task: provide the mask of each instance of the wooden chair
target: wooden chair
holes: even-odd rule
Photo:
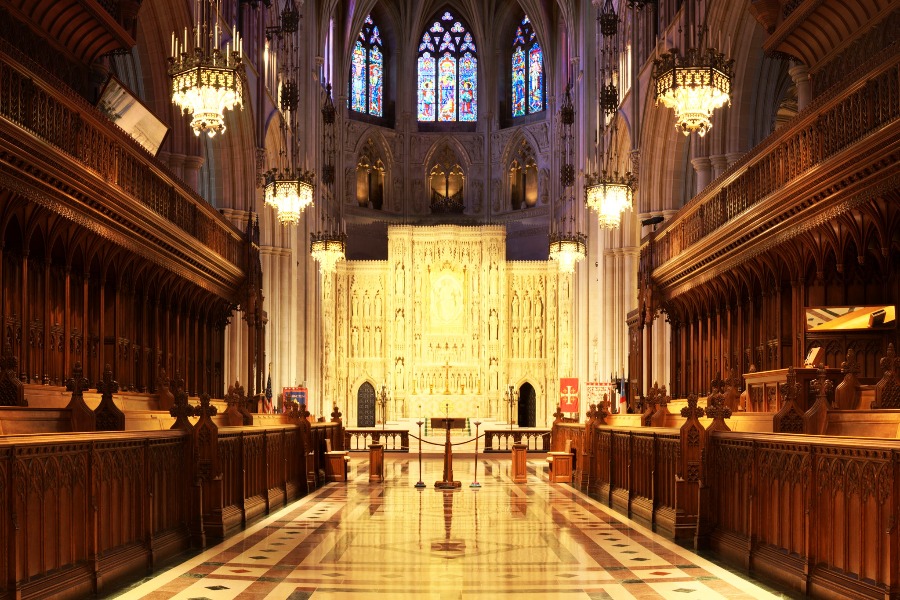
[[[563,452],[548,452],[547,461],[549,469],[549,478],[552,483],[571,483],[572,477],[573,461],[572,463],[573,456],[571,451],[572,447],[572,440],[566,440]]]
[[[325,439],[326,450],[325,457],[326,479],[332,482],[346,482],[348,478],[347,475],[349,471],[349,462],[350,460],[348,451],[336,451],[332,450],[330,439]]]

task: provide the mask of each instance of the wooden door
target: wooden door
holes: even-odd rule
[[[365,381],[360,387],[358,391],[357,423],[357,427],[375,427],[375,390],[371,383]]]

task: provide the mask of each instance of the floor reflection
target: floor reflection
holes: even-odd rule
[[[509,456],[479,458],[480,489],[468,487],[474,479],[475,463],[471,455],[454,457],[454,475],[463,488],[453,491],[413,487],[419,479],[417,455],[386,456],[384,484],[369,484],[364,455],[354,455],[350,483],[328,485],[225,542],[121,595],[127,598],[206,598],[217,600],[236,598],[284,599],[377,598],[491,598],[511,594],[521,598],[565,598],[590,600],[604,598],[765,598],[778,597],[623,519],[565,484],[548,484],[542,460],[530,462],[528,484],[512,484]],[[441,480],[444,460],[439,456],[422,459],[423,481]]]

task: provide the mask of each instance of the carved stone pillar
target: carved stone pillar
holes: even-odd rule
[[[811,83],[809,75],[809,70],[807,66],[799,63],[793,65],[788,69],[788,73],[796,86],[797,92],[797,105],[798,111],[803,111],[808,105],[811,99]]]
[[[203,156],[183,156],[183,180],[190,188],[199,193],[199,172],[205,160]]]
[[[698,194],[709,185],[712,179],[711,176],[711,160],[709,157],[701,156],[692,159],[692,164],[696,173],[697,181],[696,193]]]
[[[720,155],[722,154],[710,156],[709,159],[712,170],[712,180],[716,179],[723,174],[728,165],[728,160],[726,155]]]

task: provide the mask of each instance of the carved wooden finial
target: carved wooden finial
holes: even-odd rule
[[[687,398],[687,406],[681,408],[681,416],[688,419],[693,417],[698,418],[702,417],[704,413],[703,409],[698,407],[698,396],[695,394],[689,394]]]
[[[796,379],[796,373],[794,367],[790,365],[786,378],[786,383],[780,384],[780,391],[784,401],[796,401],[800,396],[800,386]]]
[[[832,382],[826,378],[826,372],[824,364],[820,363],[817,368],[817,377],[810,382],[810,388],[817,398],[827,398],[827,395],[831,393],[833,386]]]
[[[332,411],[331,416],[332,422],[341,422],[342,414],[337,405],[335,404]]]
[[[857,374],[861,371],[856,360],[856,353],[853,347],[848,347],[846,355],[846,359],[841,364],[841,373],[845,375],[850,374]]]
[[[83,396],[83,392],[89,385],[89,381],[83,377],[83,369],[80,361],[77,361],[73,368],[73,376],[67,380],[66,385],[67,391],[73,392],[73,396],[81,397]]]
[[[174,429],[184,429],[189,431],[193,429],[193,426],[188,419],[195,414],[194,408],[188,402],[188,396],[185,390],[184,380],[181,377],[177,370],[173,382],[175,386],[173,406],[169,411],[169,414],[177,419],[171,428]]]
[[[117,382],[113,380],[113,376],[110,364],[106,364],[104,370],[102,377],[102,381],[97,385],[97,391],[103,395],[111,395],[119,391],[119,387]]]
[[[559,404],[558,404],[556,408],[556,412],[553,414],[554,418],[554,422],[558,423],[563,422],[564,414],[561,410],[561,408]]]
[[[119,391],[118,383],[114,381],[111,367],[108,363],[104,369],[102,380],[97,386],[97,390],[101,395],[101,402],[95,411],[96,430],[101,431],[121,431],[125,429],[125,418],[124,414],[115,404],[113,400],[113,394]]]
[[[705,412],[706,416],[713,419],[713,423],[710,425],[709,430],[720,431],[728,431],[731,429],[725,424],[724,419],[730,418],[732,414],[732,410],[726,405],[725,386],[725,382],[717,375],[711,382],[711,391],[707,398],[707,406]]]
[[[210,404],[210,396],[205,393],[199,397],[200,402],[199,406],[193,408],[194,415],[202,417],[210,417],[216,415],[218,411],[217,407]]]
[[[721,377],[720,373],[717,372],[715,376],[711,381],[710,386],[710,395],[717,394],[723,394],[726,383]]]

